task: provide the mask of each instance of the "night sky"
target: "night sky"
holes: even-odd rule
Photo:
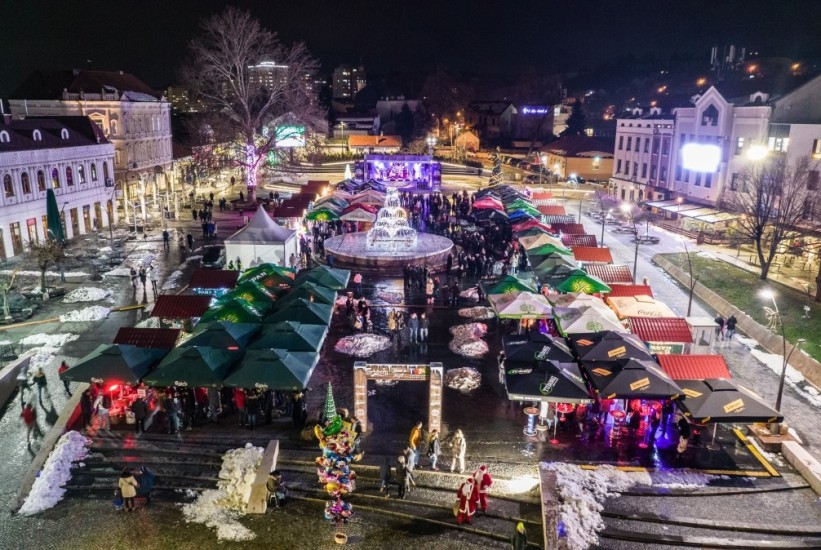
[[[821,59],[821,2],[813,0],[646,0],[642,1],[568,0],[509,0],[502,2],[478,0],[400,1],[343,0],[235,1],[234,5],[247,8],[285,42],[303,40],[328,72],[338,63],[356,63],[361,59],[370,74],[425,73],[441,66],[464,73],[508,74],[527,69],[546,71],[588,69],[625,54],[669,56],[674,53],[702,55],[706,66],[711,45],[735,44],[776,56]],[[32,69],[64,69],[90,66],[97,69],[120,69],[131,72],[158,89],[172,83],[188,40],[196,33],[200,17],[220,11],[227,3],[210,0],[1,0],[0,5],[0,97],[9,94]]]

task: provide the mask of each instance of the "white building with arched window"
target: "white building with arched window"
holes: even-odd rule
[[[114,145],[107,140],[100,128],[87,117],[32,117],[22,120],[0,120],[0,242],[0,261],[21,254],[28,248],[27,242],[45,239],[47,235],[46,189],[53,189],[63,217],[64,234],[70,239],[109,226],[108,201],[112,199],[114,187],[106,187],[106,180],[114,181]],[[116,224],[116,210],[112,209],[113,220]]]

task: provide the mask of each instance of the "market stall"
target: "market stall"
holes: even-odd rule
[[[324,325],[302,323],[294,321],[284,321],[282,322],[263,325],[261,333],[248,345],[248,349],[283,349],[294,352],[319,352],[328,332],[328,327]]]

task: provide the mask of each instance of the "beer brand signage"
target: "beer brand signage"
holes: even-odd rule
[[[540,384],[539,389],[540,393],[546,396],[551,394],[559,380],[556,376],[551,376],[548,380]]]
[[[686,388],[683,388],[683,393],[688,397],[696,398],[701,396],[702,394],[703,393],[697,391]]]
[[[364,368],[368,379],[381,380],[414,381],[423,381],[428,379],[429,375],[429,365],[407,365],[385,364],[369,364]]]
[[[609,351],[608,350],[607,356],[610,358],[619,358],[626,355],[627,354],[626,347],[624,346],[620,346],[622,347],[615,348]]]
[[[649,377],[645,377],[630,384],[630,389],[633,391],[639,391],[644,390],[650,387],[650,381]]]
[[[724,405],[723,409],[725,413],[739,412],[743,410],[745,406],[743,400],[744,399],[738,399]]]
[[[591,370],[591,372],[599,376],[610,376],[613,372],[609,370],[601,367],[597,367],[597,368]]]

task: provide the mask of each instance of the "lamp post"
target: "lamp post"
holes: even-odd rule
[[[604,210],[602,210],[601,223],[602,230],[601,231],[601,236],[599,244],[599,246],[603,246],[604,237],[605,233],[605,223],[607,216],[611,214],[613,209],[609,209],[607,213],[605,214]]]
[[[637,262],[640,239],[637,230],[634,236],[635,243],[633,272],[632,272],[634,284],[637,280],[636,276],[637,274]],[[631,208],[629,204],[623,203],[620,208],[625,215],[629,216],[630,221],[633,225],[635,231],[635,225],[634,218],[631,212]]]
[[[427,144],[429,149],[429,155],[433,155],[434,148],[437,142],[436,137],[431,134],[427,136],[426,141]]]
[[[761,293],[762,298],[771,300],[774,308],[774,314],[781,330],[783,359],[775,406],[776,411],[780,412],[780,408],[783,394],[783,390],[786,376],[786,371],[789,359],[794,351],[802,346],[807,341],[802,338],[797,340],[796,346],[793,347],[788,356],[787,351],[787,343],[785,329],[782,316],[777,304],[774,292],[768,289],[763,289]]]

